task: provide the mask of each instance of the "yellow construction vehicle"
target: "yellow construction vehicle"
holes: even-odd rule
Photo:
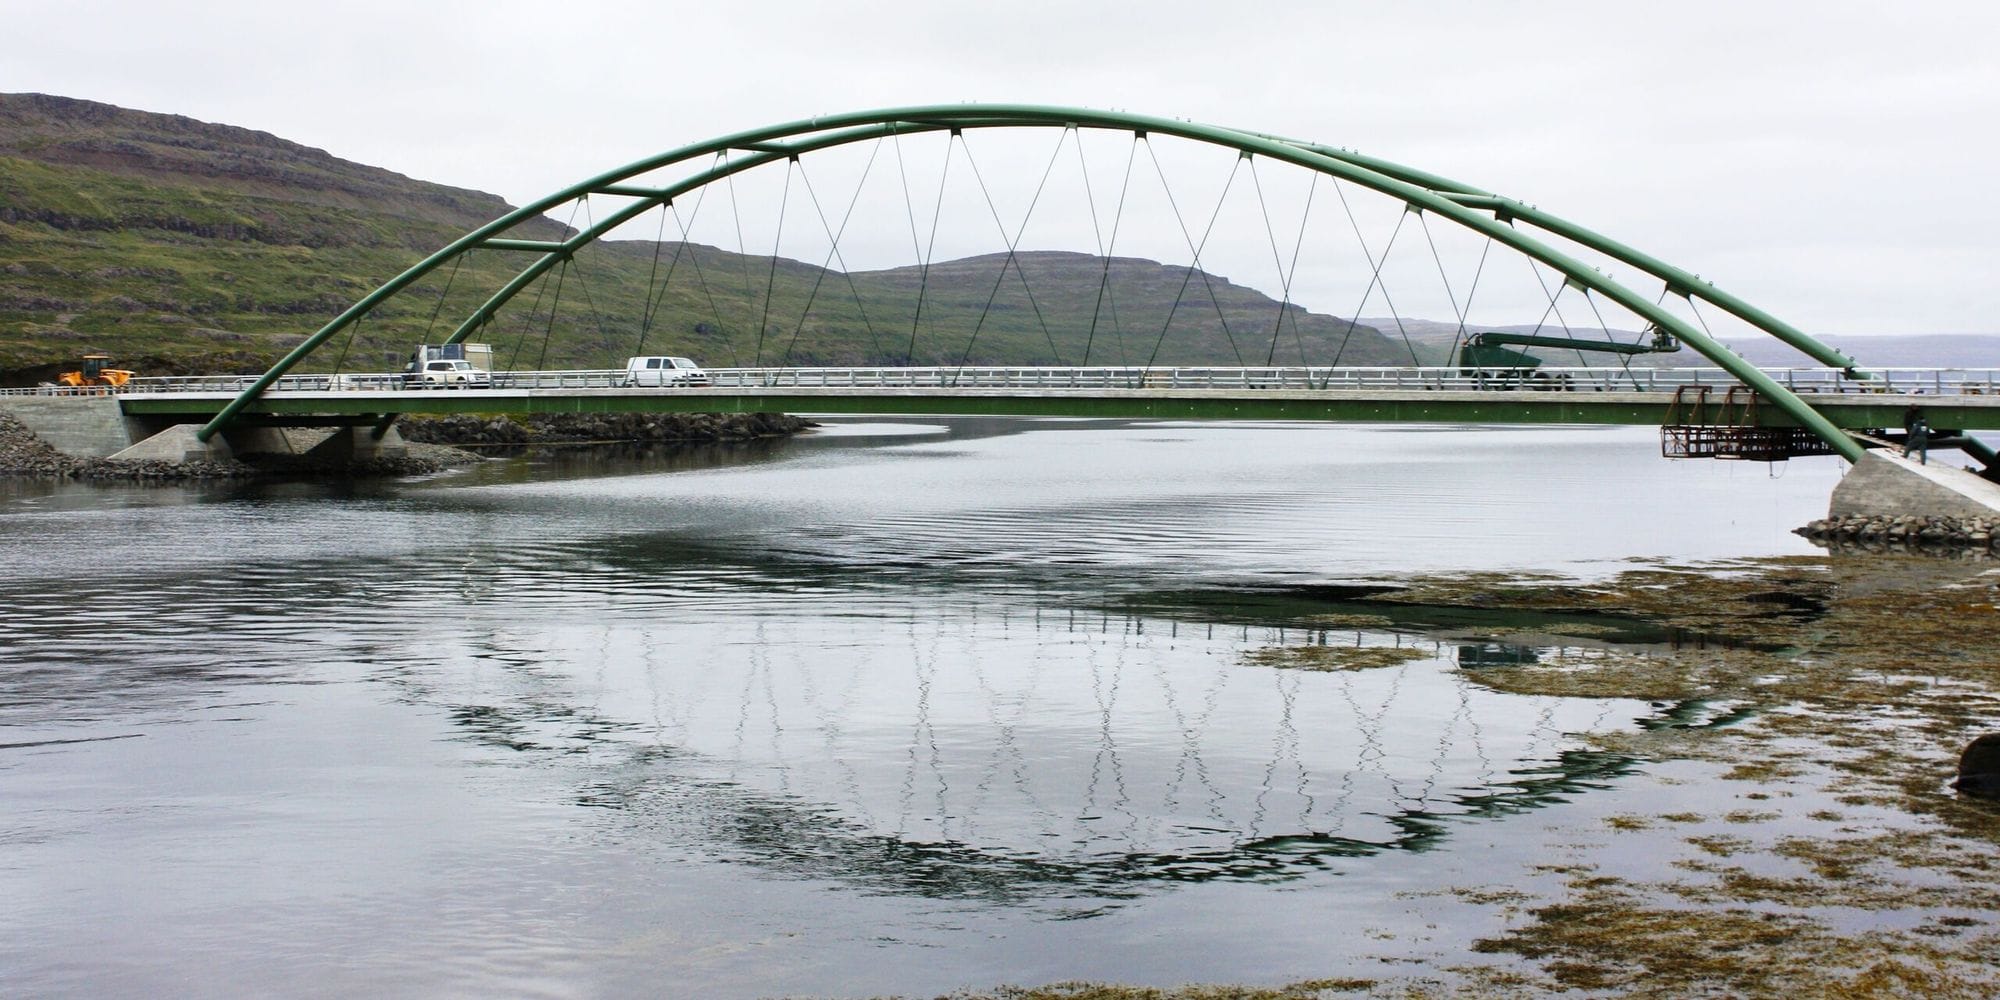
[[[102,352],[83,355],[81,369],[63,372],[57,377],[58,384],[69,387],[98,387],[113,388],[125,386],[134,375],[134,371],[109,367],[112,357]]]

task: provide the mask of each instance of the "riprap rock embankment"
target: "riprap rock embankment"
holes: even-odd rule
[[[1914,549],[1990,552],[1995,548],[1995,531],[2000,528],[2000,518],[1906,515],[1855,515],[1815,520],[1794,532],[1831,547],[1863,546],[1895,546]]]
[[[463,446],[514,446],[536,444],[604,442],[662,443],[739,441],[793,434],[814,426],[809,420],[788,414],[766,413],[738,414],[678,414],[628,413],[624,414],[533,414],[521,420],[460,415],[437,418],[406,417],[397,427],[406,441]]]

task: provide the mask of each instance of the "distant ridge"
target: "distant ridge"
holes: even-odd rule
[[[1865,367],[1943,367],[2000,368],[2000,334],[1962,333],[1954,334],[1857,335],[1837,334],[1816,336],[1820,341],[1855,358]],[[1426,363],[1443,364],[1458,337],[1458,322],[1410,318],[1383,317],[1363,317],[1358,322],[1378,328],[1393,341],[1401,331],[1408,334],[1420,354],[1432,359]],[[1818,363],[1773,337],[1728,338],[1722,342],[1760,367],[1819,367]],[[1644,338],[1641,331],[1577,327],[1555,328],[1518,324],[1468,327],[1468,332],[1493,331],[1573,336],[1580,339],[1606,339],[1632,344]],[[1685,349],[1679,353],[1632,357],[1633,365],[1703,367],[1713,364],[1697,353]],[[1539,349],[1532,351],[1556,366],[1578,364],[1575,353]]]
[[[1856,359],[1865,368],[1932,367],[2000,368],[2000,334],[1836,335],[1816,338]],[[1815,364],[1787,346],[1773,339],[1727,341],[1731,347],[1760,366],[1809,366]]]

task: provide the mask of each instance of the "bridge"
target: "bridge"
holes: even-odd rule
[[[141,381],[119,395],[127,416],[190,430],[198,448],[270,424],[366,427],[360,442],[385,440],[400,414],[664,411],[1034,415],[1496,423],[1624,423],[1662,426],[1691,458],[1834,454],[1858,463],[1870,446],[1928,442],[1961,445],[1997,479],[1994,453],[1963,431],[2000,428],[1992,371],[1875,371],[1710,281],[1529,203],[1341,147],[1259,132],[1128,113],[1026,105],[948,105],[865,111],[770,126],[683,146],[585,179],[472,230],[357,300],[260,375],[226,381]],[[566,289],[608,338],[585,265],[588,252],[652,212],[660,214],[634,354],[657,332],[659,349],[691,354],[687,336],[734,332],[755,345],[756,365],[718,369],[710,386],[652,390],[618,386],[613,371],[500,372],[491,388],[456,392],[404,388],[394,375],[348,370],[346,363],[371,315],[426,315],[442,346],[503,337],[502,315],[520,319],[513,357],[546,355]],[[1358,368],[1339,364],[1358,326],[1353,318],[1321,364],[1310,358],[1297,299],[1313,281],[1362,291],[1352,317],[1376,304],[1401,317],[1412,284],[1455,321],[1457,349],[1442,367]],[[1127,330],[1111,263],[1149,219],[1126,217],[1142,152],[1161,183],[1157,250],[1182,276],[1143,365],[1088,366],[1101,335],[1144,345],[1154,319]],[[951,178],[971,175],[996,268],[963,342],[940,343],[936,257]],[[1229,206],[1240,205],[1280,301],[1255,333],[1231,324],[1210,271],[1226,257],[1215,234]],[[861,290],[847,261],[868,243],[856,220],[877,162],[894,160],[902,198],[884,201],[891,231],[908,221],[909,251],[894,300]],[[1088,315],[1045,308],[1022,263],[1031,223],[1072,230],[1072,244],[1104,265]],[[826,329],[828,303],[837,299],[864,323],[879,365],[795,368],[784,362]],[[1526,266],[1514,279],[1541,315],[1530,334],[1493,333],[1476,318],[1474,299],[1499,280],[1493,250]],[[1006,213],[969,135],[1053,135],[1050,155],[1012,163],[1023,211]],[[738,246],[741,290],[705,275],[692,221],[709,195],[727,200]],[[782,170],[764,282],[740,266],[749,255],[737,185]],[[1003,369],[977,364],[978,343],[1004,320],[1039,329],[1056,364]],[[1161,146],[1217,153],[1228,170],[1212,207],[1172,188]],[[1795,348],[1812,367],[1765,371],[1725,347],[1710,317]],[[1353,234],[1353,279],[1321,278],[1302,264],[1318,222]],[[1246,363],[1227,368],[1160,365],[1158,355],[1170,332],[1191,330]],[[806,163],[867,151],[847,203],[821,197]],[[1614,355],[1619,367],[1556,368],[1492,344],[1559,346]],[[935,191],[912,192],[912,147],[925,138],[943,143]],[[1067,210],[1043,208],[1052,178],[1073,153],[1082,194]],[[1635,368],[1631,356],[1686,346],[1712,368]],[[1091,172],[1088,150],[1125,149],[1123,178],[1113,186]],[[817,271],[802,262],[794,202],[808,195]],[[505,279],[480,288],[464,265],[472,257],[509,259]],[[801,304],[778,292],[780,265],[814,277]],[[1300,366],[1253,365],[1244,352],[1275,360],[1289,328]],[[1368,239],[1364,195],[1388,206],[1380,238]],[[1297,225],[1285,224],[1278,169],[1290,171]],[[670,293],[705,305],[701,318],[669,314]],[[1643,333],[1634,344],[1605,339],[1620,319]],[[1599,338],[1579,337],[1568,315],[1591,317]],[[571,223],[548,239],[549,216],[567,206]],[[1420,353],[1399,319],[1394,324],[1413,363]],[[1435,262],[1435,280],[1405,280]],[[1325,208],[1329,188],[1347,225]],[[1060,363],[1079,346],[1085,365]],[[920,354],[958,363],[920,365]],[[681,239],[664,240],[670,218]]]
[[[240,443],[253,427],[350,427],[363,450],[381,436],[372,432],[400,415],[663,412],[1041,416],[1191,420],[1281,420],[1479,424],[1624,424],[1662,427],[1664,453],[1672,456],[1782,459],[1793,455],[1832,453],[1781,410],[1761,404],[1733,375],[1720,369],[1540,368],[1532,372],[1442,368],[1116,368],[717,368],[701,386],[629,387],[622,370],[494,373],[491,385],[474,388],[410,387],[399,373],[286,376],[237,416]],[[1905,426],[1916,409],[1944,426],[1962,429],[2000,429],[2000,369],[1884,369],[1862,384],[1833,369],[1767,369],[1760,373],[1809,402],[1827,421],[1868,443],[1882,443],[1882,428]],[[127,421],[155,429],[192,426],[223,413],[253,376],[139,379],[119,389],[116,399]],[[1925,447],[1956,447],[1991,462],[1991,449],[1963,433],[1927,439]]]
[[[1776,407],[1757,408],[1740,382],[1723,369],[1544,368],[1530,374],[1443,368],[789,368],[712,370],[707,385],[645,388],[624,386],[622,370],[495,373],[490,389],[407,388],[399,374],[295,376],[280,382],[236,418],[247,426],[373,425],[392,414],[684,412],[798,412],[828,414],[978,415],[1399,422],[1693,425],[1795,428],[1798,424]],[[1768,369],[1761,373],[1811,402],[1829,421],[1846,430],[1901,427],[1911,406],[1920,406],[1942,426],[2000,430],[2000,369],[1894,369],[1860,385],[1829,369]],[[118,393],[125,414],[158,422],[184,423],[212,419],[239,397],[241,377],[139,379]]]

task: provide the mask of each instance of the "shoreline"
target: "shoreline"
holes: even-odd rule
[[[1772,557],[1686,567],[1633,569],[1601,583],[1568,583],[1480,574],[1413,576],[1383,600],[1411,609],[1503,609],[1549,616],[1526,631],[1497,626],[1453,637],[1557,648],[1535,660],[1463,671],[1481,687],[1529,697],[1623,699],[1686,707],[1670,725],[1582,736],[1590,751],[1633,762],[1605,800],[1575,801],[1564,824],[1514,831],[1548,847],[1544,861],[1516,870],[1486,867],[1468,854],[1462,879],[1401,897],[1425,919],[1435,957],[1411,969],[1391,934],[1358,961],[1318,971],[1325,977],[1276,985],[1141,985],[1073,982],[960,990],[954,1000],[1297,1000],[1331,997],[1644,996],[1989,996],[2000,983],[2000,799],[1952,780],[1971,741],[2000,742],[2000,659],[1988,642],[2000,629],[2000,569],[1909,554]],[[1244,669],[1395,670],[1394,662],[1303,657],[1316,647],[1288,645],[1246,655]],[[1610,639],[1588,616],[1631,618],[1707,639],[1668,647]],[[1393,613],[1376,627],[1404,630]]]
[[[177,462],[159,459],[126,460],[75,456],[56,450],[12,415],[0,413],[0,479],[106,483],[173,484],[271,478],[359,479],[421,476],[488,460],[466,448],[522,448],[617,443],[657,445],[730,443],[793,435],[817,425],[791,414],[689,415],[537,415],[525,421],[458,416],[443,418],[405,418],[396,425],[406,441],[404,453],[360,460],[328,463],[296,455],[257,455],[217,461]]]

